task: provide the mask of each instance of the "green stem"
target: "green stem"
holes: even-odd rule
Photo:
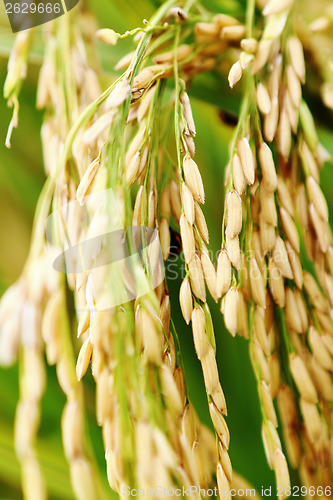
[[[176,31],[174,46],[174,67],[175,89],[175,111],[174,116],[175,136],[176,146],[177,162],[180,174],[182,179],[181,150],[181,143],[179,123],[180,121],[180,100],[179,96],[180,92],[179,78],[178,63],[177,56],[180,34],[180,25],[178,25]]]
[[[247,4],[246,15],[246,27],[248,39],[252,37],[254,21],[255,7],[255,0],[248,0]]]

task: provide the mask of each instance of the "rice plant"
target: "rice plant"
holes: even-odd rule
[[[4,292],[0,305],[0,360],[3,365],[19,364],[19,395],[13,424],[15,450],[20,466],[23,497],[28,500],[49,498],[48,484],[40,461],[39,430],[49,367],[53,365],[65,402],[58,424],[74,497],[82,500],[142,495],[236,498],[265,495],[259,473],[255,492],[237,461],[230,462],[229,445],[234,438],[228,427],[237,416],[237,406],[228,417],[223,375],[216,359],[228,333],[244,337],[252,366],[264,450],[269,468],[274,472],[269,497],[297,496],[330,498],[333,485],[332,409],[333,395],[333,251],[328,205],[320,185],[321,168],[332,160],[329,152],[319,140],[317,120],[326,120],[329,131],[333,101],[332,56],[329,37],[333,17],[330,2],[322,2],[320,14],[308,4],[291,0],[229,1],[169,0],[156,4],[152,16],[124,32],[96,21],[94,8],[82,2],[74,10],[40,27],[19,32],[9,57],[4,95],[13,111],[5,143],[10,148],[22,115],[18,107],[35,41],[44,38],[36,95],[37,108],[43,112],[41,135],[46,180],[38,199],[32,230],[30,250],[20,278]],[[200,146],[199,124],[192,109],[192,96],[208,81],[214,81],[211,103],[224,108],[219,114],[231,133],[221,140],[229,155],[218,167],[224,175],[224,201],[214,193],[214,172],[207,171],[204,152],[198,161],[195,148]],[[193,405],[182,343],[186,324],[191,325],[196,356],[200,363],[206,398]],[[205,177],[212,177],[215,219],[222,221],[217,254],[210,246],[210,227],[205,218]],[[170,261],[177,260],[179,305],[184,321],[176,326]],[[100,461],[90,426],[101,427],[105,457],[104,467]],[[105,74],[97,55],[115,59],[122,53],[113,71]],[[94,396],[94,420],[87,419],[87,386]],[[210,426],[200,418],[201,406],[209,410]],[[145,4],[139,0],[134,8],[140,17]],[[217,302],[220,315],[211,312]]]

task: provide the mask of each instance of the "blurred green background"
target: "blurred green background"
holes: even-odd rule
[[[11,150],[7,150],[4,145],[7,127],[11,117],[11,112],[4,99],[0,98],[0,228],[1,232],[0,263],[0,294],[19,276],[27,254],[33,215],[38,195],[45,179],[43,171],[40,132],[43,114],[35,109],[37,79],[42,49],[42,28],[36,28],[35,45],[27,79],[21,92],[19,128],[13,134]],[[210,301],[215,328],[220,375],[228,406],[227,422],[231,433],[230,456],[235,469],[242,474],[260,491],[261,486],[274,485],[274,476],[267,465],[261,440],[261,425],[257,393],[249,359],[247,342],[240,338],[232,339],[224,329],[223,320],[216,304]],[[228,157],[228,145],[233,129],[222,122],[218,115],[220,110],[238,111],[239,97],[237,90],[231,93],[224,83],[210,75],[198,77],[191,89],[194,116],[197,127],[197,151],[196,160],[202,172],[207,198],[204,210],[210,232],[212,250],[216,252],[219,248],[221,236],[221,221],[224,198],[224,170]],[[39,438],[39,452],[51,499],[74,499],[67,466],[62,450],[60,430],[60,416],[65,400],[57,382],[54,368],[48,370],[48,386],[43,402],[43,414]],[[18,370],[16,365],[9,369],[0,369],[0,499],[22,499],[19,480],[19,467],[13,449],[13,422],[18,394]],[[178,303],[179,280],[169,282],[173,317],[180,339],[190,397],[203,421],[210,425],[207,404],[200,365],[195,356],[190,328],[186,326],[181,316]],[[122,32],[140,25],[143,18],[149,18],[159,3],[152,0],[129,0],[122,2],[115,0],[91,1],[86,3],[98,20],[100,27],[109,27]],[[89,417],[89,429],[102,475],[106,475],[100,429],[96,425],[94,413],[94,396],[92,376],[86,375],[86,404]],[[0,86],[3,86],[6,75],[7,58],[15,37],[10,31],[2,1],[0,7]],[[114,48],[97,45],[104,72],[112,72],[114,63],[128,50],[128,41],[124,41]],[[333,207],[333,173],[330,164],[322,170],[323,189],[328,199],[331,212]],[[238,10],[242,4],[235,1],[207,0],[204,4],[218,11],[228,4],[229,11]],[[322,142],[333,153],[332,133],[323,124],[319,131]],[[75,16],[75,9],[70,15]]]

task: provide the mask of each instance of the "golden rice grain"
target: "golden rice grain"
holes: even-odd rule
[[[78,327],[77,336],[78,338],[86,332],[90,325],[90,311],[85,311],[82,315],[79,322]]]
[[[268,420],[272,422],[275,427],[279,426],[278,425],[277,419],[271,394],[270,395],[270,390],[268,385],[263,381],[261,381],[260,385],[263,404],[265,413]]]
[[[248,314],[246,300],[243,292],[240,288],[238,291],[238,307],[237,314],[238,318],[237,321],[237,326],[238,334],[242,336],[247,339],[249,338]]]
[[[304,421],[307,433],[309,438],[312,443],[319,439],[323,431],[322,424],[317,407],[315,404],[307,402],[304,398],[300,398],[300,406]]]
[[[226,238],[226,250],[230,261],[237,270],[239,270],[240,266],[240,250],[239,237],[237,236],[233,237],[235,238],[230,238],[227,233]]]
[[[274,399],[277,395],[281,385],[280,361],[279,358],[278,354],[276,351],[268,358],[268,362],[270,377],[270,385],[269,385],[271,393],[272,398]]]
[[[137,179],[139,175],[141,156],[139,152],[136,152],[129,162],[126,166],[126,180],[129,185],[133,184]]]
[[[296,252],[299,252],[300,246],[299,235],[295,224],[294,221],[288,212],[282,207],[280,209],[280,215],[282,223],[283,228],[290,243],[293,248]]]
[[[302,323],[301,319],[293,291],[288,287],[286,287],[285,294],[285,305],[286,321],[289,328],[293,330],[297,333],[302,333]]]
[[[240,80],[242,76],[242,70],[243,72],[241,65],[239,61],[237,61],[237,62],[233,64],[229,72],[228,76],[228,80],[230,88],[233,88]]]
[[[197,202],[194,203],[195,213],[195,223],[199,232],[200,235],[207,244],[209,243],[209,234],[207,224],[202,210],[200,206]]]
[[[284,95],[283,106],[285,110],[286,110],[288,119],[291,127],[292,132],[297,135],[297,131],[299,120],[299,116],[298,109],[294,104],[291,97],[289,92],[288,92]]]
[[[300,316],[302,328],[302,333],[306,333],[308,329],[308,311],[307,306],[301,293],[298,289],[294,288],[293,291],[294,296],[296,301],[298,311]]]
[[[160,220],[160,226],[159,230],[160,232],[160,236],[161,248],[164,261],[165,259],[166,261],[168,257],[170,252],[170,240],[171,240],[168,220],[164,218]]]
[[[170,193],[170,197],[171,209],[173,217],[176,223],[179,224],[179,221],[181,216],[182,210],[179,189],[175,181],[171,181],[169,185]]]
[[[276,264],[272,258],[268,261],[269,277],[269,286],[274,300],[280,308],[285,307],[285,295],[284,280],[281,271]]]
[[[269,465],[273,470],[274,464],[274,460],[275,454],[277,450],[281,450],[281,443],[277,432],[273,423],[269,420],[264,420],[262,427],[262,436],[266,457]]]
[[[254,55],[246,52],[242,51],[240,55],[239,60],[241,67],[243,71],[247,69],[250,66],[254,59]]]
[[[99,169],[100,165],[100,158],[98,157],[90,164],[81,180],[79,185],[76,191],[76,198],[79,202],[81,204],[83,203],[83,199],[84,197],[87,193]]]
[[[151,313],[147,311],[144,307],[141,307],[141,327],[142,337],[144,352],[144,357],[146,362],[150,362],[159,365],[161,362],[161,357],[160,353],[161,349],[160,339],[161,329],[161,325],[157,319],[152,317]]]
[[[221,465],[222,464],[217,464],[217,471],[216,473],[218,490],[222,492],[223,490],[223,497],[227,499],[227,500],[231,500],[231,495],[229,481],[226,475],[224,470]]]
[[[305,65],[303,49],[302,43],[300,41],[296,36],[292,36],[288,38],[287,45],[292,66],[298,77],[300,81],[304,84],[305,82]]]
[[[232,162],[232,168],[233,182],[235,189],[238,193],[241,196],[244,191],[246,186],[246,182],[243,171],[239,156],[237,153],[233,155]]]
[[[255,338],[257,339],[261,346],[266,356],[270,355],[269,348],[269,342],[265,326],[264,311],[263,309],[257,306],[255,309],[253,325]]]
[[[258,41],[254,38],[246,38],[242,39],[240,44],[242,49],[250,54],[254,54],[256,52],[258,45]]]
[[[288,115],[287,111],[284,107],[280,114],[279,124],[278,129],[278,145],[279,151],[286,160],[289,157],[291,148],[291,126]]]
[[[84,375],[86,372],[91,360],[92,353],[93,347],[90,338],[87,338],[81,347],[77,362],[76,368],[76,372],[78,380],[81,380]]]
[[[206,326],[205,316],[204,312],[200,306],[196,306],[193,310],[191,317],[192,321],[192,327],[194,343],[196,351],[197,356],[200,361],[207,355],[209,345],[206,333]]]
[[[154,73],[150,68],[146,67],[147,68],[142,69],[138,75],[134,78],[132,92],[136,89],[142,89],[148,86],[152,81],[154,77]]]
[[[180,232],[182,241],[182,245],[185,259],[185,262],[188,263],[192,260],[195,254],[195,244],[193,228],[183,213],[180,218]]]
[[[216,274],[214,266],[212,262],[209,257],[208,253],[204,250],[201,254],[201,262],[204,275],[207,286],[208,289],[214,300],[217,302],[218,298],[217,293],[217,285]]]
[[[326,199],[321,189],[316,181],[311,175],[306,178],[306,184],[310,199],[313,203],[318,213],[323,219],[323,220],[328,221],[328,209]]]
[[[315,306],[318,310],[326,313],[328,309],[328,305],[316,281],[312,275],[309,272],[305,271],[303,273],[303,279],[304,287],[310,299]]]
[[[167,220],[169,221],[171,208],[170,201],[169,189],[168,188],[164,188],[161,193],[160,198],[160,212],[161,216]],[[142,187],[141,186],[139,192],[141,189]]]
[[[106,109],[110,109],[119,107],[122,103],[126,101],[130,94],[131,90],[131,88],[127,79],[128,78],[122,78],[112,91],[106,101]]]
[[[226,295],[223,308],[224,308],[224,319],[225,325],[228,331],[234,336],[235,336],[237,332],[238,322],[238,293],[237,288],[233,287],[228,290]]]
[[[329,226],[327,222],[323,220],[317,211],[313,203],[310,203],[309,210],[310,217],[312,222],[313,228],[317,237],[321,250],[324,254],[327,251],[331,241],[331,234]]]
[[[261,39],[258,45],[258,47],[256,53],[256,57],[252,70],[252,75],[255,75],[266,63],[269,57],[272,47],[272,40]]]
[[[246,30],[245,26],[241,25],[236,25],[232,26],[227,26],[223,28],[222,29],[221,34],[221,38],[224,40],[237,41],[243,39],[244,36],[246,32]]]
[[[277,227],[277,213],[276,209],[274,193],[270,191],[266,190],[265,183],[261,183],[259,193],[260,195],[261,215],[267,224]]]
[[[199,34],[208,35],[212,37],[213,39],[218,36],[220,31],[220,27],[214,23],[202,22],[197,22],[195,26],[195,34]]]
[[[277,189],[277,176],[272,153],[268,145],[264,142],[262,142],[259,149],[259,159],[263,177],[266,189],[273,192]]]
[[[308,402],[314,404],[318,403],[318,398],[317,393],[310,376],[308,371],[301,357],[295,354],[290,354],[289,359],[290,369],[294,380],[298,390],[304,399]]]
[[[220,297],[225,294],[229,290],[231,282],[231,264],[228,255],[224,249],[219,254],[218,258],[217,267],[216,285],[217,289],[217,296]]]
[[[183,167],[185,179],[187,184],[193,195],[194,199],[200,203],[205,203],[205,196],[203,184],[201,176],[197,165],[191,157],[185,155],[183,162]]]
[[[144,118],[146,116],[151,104],[156,90],[156,86],[153,86],[146,92],[140,100],[139,103],[137,114],[137,118],[138,122],[141,122]]]
[[[222,443],[223,442],[219,441],[218,448],[219,460],[225,474],[229,481],[230,482],[232,481],[233,473],[232,467],[229,455],[226,449]]]
[[[237,146],[238,152],[243,170],[244,176],[248,184],[252,185],[254,183],[255,175],[255,166],[253,154],[248,140],[245,136],[238,141]]]
[[[251,258],[249,262],[250,281],[251,287],[252,292],[255,303],[264,308],[266,307],[265,290],[262,276],[256,260],[255,258]]]
[[[275,263],[281,272],[282,276],[289,279],[293,279],[293,273],[290,264],[286,247],[284,242],[280,236],[277,236],[273,253],[273,258]]]
[[[229,431],[224,418],[214,405],[214,403],[210,403],[209,406],[209,410],[213,425],[218,436],[221,441],[226,449],[229,449],[230,437]]]
[[[197,254],[188,264],[189,273],[191,286],[194,294],[201,300],[204,302],[206,301],[206,292],[203,272],[200,259]]]
[[[271,224],[267,223],[262,213],[260,213],[259,223],[260,233],[260,237],[261,247],[263,255],[265,255],[273,249],[275,245],[276,237],[275,226]]]
[[[233,190],[228,193],[227,198],[227,219],[226,232],[230,238],[233,238],[241,232],[242,224],[242,202],[240,197],[236,191]]]
[[[229,26],[235,26],[240,24],[238,20],[238,19],[235,18],[226,14],[219,13],[214,16],[213,21],[219,28],[223,28]]]
[[[333,371],[333,358],[326,346],[325,342],[323,341],[321,336],[316,329],[312,326],[310,326],[308,337],[310,346],[313,354],[320,364],[324,369],[329,371]]]
[[[306,141],[303,140],[301,144],[300,154],[301,158],[305,171],[309,171],[311,175],[318,184],[319,182],[319,170],[317,161],[314,156],[307,144]]]
[[[318,364],[313,357],[311,360],[311,374],[316,384],[316,389],[317,387],[318,392],[326,401],[331,402],[333,401],[333,383],[331,374],[325,370]],[[308,401],[311,402],[315,405],[315,401]]]
[[[180,96],[180,100],[183,106],[184,111],[184,115],[186,122],[189,134],[193,136],[197,135],[196,134],[196,129],[194,121],[193,116],[192,110],[188,94],[186,92],[182,92]]]
[[[183,181],[181,189],[182,202],[184,209],[185,215],[188,222],[192,225],[194,224],[195,218],[194,203],[193,196],[190,190],[187,185]]]
[[[257,103],[260,111],[265,115],[269,113],[271,109],[271,100],[268,91],[266,87],[263,83],[260,82],[257,87],[256,93],[257,99]]]
[[[132,60],[135,55],[135,51],[134,51],[127,54],[119,60],[115,67],[116,70],[123,70],[127,69],[132,61]]]
[[[265,116],[264,125],[264,135],[267,141],[271,142],[274,138],[276,133],[279,119],[279,101],[277,97],[273,97],[272,99],[271,97],[271,109],[269,113]]]
[[[288,65],[286,70],[287,78],[288,91],[289,93],[294,106],[295,106],[297,109],[299,105],[302,97],[302,93],[300,81],[292,65]]]
[[[281,450],[282,449],[276,449],[274,456],[274,460],[273,464],[276,476],[276,480],[277,488],[281,489],[282,493],[281,498],[286,498],[289,496],[287,492],[288,488],[290,488],[290,480],[287,462],[285,457]]]

